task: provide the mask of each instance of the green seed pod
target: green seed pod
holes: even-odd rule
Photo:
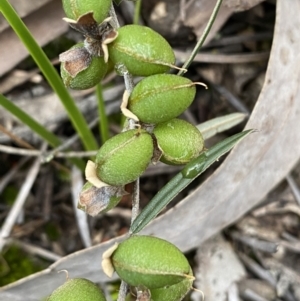
[[[94,19],[99,23],[101,23],[108,15],[111,5],[111,0],[64,0],[62,1],[63,5],[63,8],[67,17],[76,21],[80,16],[84,15],[89,12],[93,12],[94,14]]]
[[[135,86],[128,101],[128,109],[139,118],[139,120],[145,123],[159,123],[167,121],[178,116],[188,108],[194,99],[196,91],[195,84],[188,79],[180,76],[169,74],[157,74],[143,79]]]
[[[130,74],[140,76],[148,76],[154,74],[167,72],[172,67],[174,67],[175,60],[175,56],[171,47],[163,37],[148,27],[137,25],[127,25],[118,29],[118,38],[108,45],[110,59],[115,63],[118,73],[127,72],[122,70],[122,66],[125,66]]]
[[[133,286],[144,286],[149,289],[160,288],[178,283],[188,278],[191,279],[195,278],[189,275],[190,270],[190,266],[186,258],[178,248],[165,240],[150,236],[133,236],[122,242],[113,253],[110,258],[111,264],[121,279]]]
[[[68,51],[60,55],[61,67],[61,76],[66,87],[69,87],[73,89],[80,90],[87,89],[93,87],[99,83],[107,72],[107,65],[104,61],[103,57],[92,56],[86,49],[83,43],[80,43],[75,45]]]
[[[198,129],[193,125],[183,120],[177,119],[173,119],[163,123],[158,124],[155,128],[153,132],[157,140],[158,145],[161,150],[163,154],[160,160],[166,164],[175,165],[185,164],[195,158],[200,154],[204,147],[204,143],[202,135]]]
[[[192,288],[193,280],[194,282],[192,270],[190,270],[189,274],[191,278],[187,278],[180,282],[171,286],[155,289],[151,289],[150,291],[152,300],[159,301],[181,301],[191,289]]]
[[[98,286],[89,280],[81,278],[74,278],[66,281],[63,285],[59,287],[48,297],[47,301],[80,301],[84,300],[95,301],[106,301],[105,297],[101,290],[100,290]]]
[[[153,145],[153,141],[151,135],[145,131],[140,129],[133,129],[119,134],[106,141],[97,153],[95,162],[96,168],[96,176],[102,181],[110,185],[118,186],[127,184],[135,180],[144,172],[151,160],[154,148]]]

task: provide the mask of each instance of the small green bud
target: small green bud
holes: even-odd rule
[[[202,135],[198,129],[193,125],[186,121],[178,119],[173,119],[163,123],[158,124],[154,129],[153,133],[157,140],[158,145],[163,154],[160,160],[167,164],[176,165],[185,164],[195,158],[200,154],[204,147],[204,141]]]
[[[76,21],[80,16],[84,15],[89,12],[93,12],[94,16],[94,19],[99,23],[101,23],[108,15],[111,5],[111,0],[64,0],[62,1],[63,5],[63,8],[67,17]]]
[[[133,236],[118,245],[113,251],[112,256],[110,250],[103,254],[103,260],[102,265],[105,271],[109,275],[113,274],[111,270],[106,268],[110,263],[122,280],[133,286],[143,286],[150,289],[160,288],[178,283],[188,278],[193,280],[194,278],[190,273],[190,266],[186,258],[178,248],[165,240],[150,236]]]
[[[108,45],[109,54],[110,58],[116,66],[116,70],[121,74],[127,70],[123,71],[123,65],[132,75],[143,76],[148,76],[154,74],[167,72],[172,67],[174,67],[175,60],[175,56],[171,47],[165,39],[159,34],[148,27],[137,25],[127,25],[118,29],[118,37],[113,42]]]
[[[145,123],[159,123],[167,121],[178,116],[186,110],[191,104],[195,96],[196,91],[195,84],[188,79],[180,76],[169,74],[156,74],[143,79],[135,86],[128,100],[128,109],[137,116],[139,120]]]
[[[97,153],[95,163],[97,177],[102,181],[110,185],[117,186],[124,185],[137,179],[145,170],[150,162],[153,155],[154,146],[153,145],[153,141],[151,135],[145,131],[140,129],[133,129],[119,134],[106,141]]]
[[[68,280],[62,285],[59,287],[48,297],[47,301],[81,301],[85,300],[92,301],[106,301],[105,297],[101,290],[100,290],[98,286],[89,280],[81,278],[74,278]]]
[[[65,52],[60,55],[61,67],[61,76],[66,87],[69,87],[73,89],[80,90],[87,89],[93,87],[99,83],[102,79],[106,73],[107,69],[107,65],[104,61],[103,57],[96,56],[92,56],[86,49],[83,43],[80,43],[75,45],[69,50]]]

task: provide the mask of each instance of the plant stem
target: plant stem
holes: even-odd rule
[[[131,222],[132,224],[134,220],[137,216],[139,212],[139,189],[140,191],[139,179],[137,179],[134,183],[134,192],[132,196],[132,217]],[[124,81],[126,89],[129,93],[131,93],[133,89],[134,86],[133,79],[132,75],[127,71],[123,73]],[[118,297],[117,301],[125,301],[129,285],[122,280]],[[112,18],[112,24],[114,27],[116,29],[120,27],[114,8],[113,3],[112,3],[110,11],[110,15]],[[130,128],[134,128],[134,123],[129,122]]]
[[[60,77],[41,48],[31,34],[26,26],[13,8],[7,0],[0,0],[0,10],[8,22],[25,46],[52,88],[58,96],[63,104],[75,129],[78,133],[87,151],[88,150],[94,150],[98,148],[98,145],[83,116],[75,104],[74,101],[65,87]]]
[[[99,132],[101,135],[101,140],[102,144],[109,139],[109,135],[108,122],[107,116],[105,110],[105,104],[103,96],[102,85],[100,82],[96,87],[96,93],[98,104],[98,114],[100,119],[99,122]]]
[[[140,197],[139,184],[140,180],[139,178],[135,181],[134,185],[132,197],[132,208],[131,225],[139,214],[139,203]]]
[[[135,7],[133,20],[133,24],[139,24],[139,20],[141,11],[141,8],[142,0],[137,0],[135,4]]]
[[[183,70],[181,70],[177,74],[181,76],[184,72],[183,69],[187,69],[190,65],[197,54],[200,48],[201,48],[209,33],[213,24],[218,13],[223,0],[217,0],[217,2],[212,13],[210,17],[207,25],[203,33],[193,50],[190,56],[187,60],[182,67]]]
[[[119,291],[119,293],[117,301],[124,301],[126,298],[127,293],[128,289],[128,287],[129,287],[127,283],[122,280]]]
[[[125,70],[124,69],[123,74],[125,85],[126,90],[130,93],[131,93],[134,86],[133,82],[133,78],[131,74],[127,71]],[[110,15],[112,18],[111,22],[113,27],[116,29],[117,29],[120,27],[114,7],[112,2],[110,11]]]

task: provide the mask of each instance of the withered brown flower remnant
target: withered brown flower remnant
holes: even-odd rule
[[[93,186],[91,183],[87,182],[83,187],[79,197],[78,208],[84,211],[88,214],[92,216],[96,216],[100,213],[104,213],[116,206],[124,195],[129,194],[125,191],[123,186],[104,186],[100,188]]]
[[[61,63],[61,75],[65,85],[73,89],[88,89],[98,84],[107,72],[108,52],[107,44],[111,43],[115,39],[117,38],[118,34],[109,23],[111,19],[110,17],[105,19],[100,25],[95,20],[92,12],[88,12],[77,19],[76,21],[69,18],[64,18],[65,21],[68,22],[71,27],[84,35],[85,39],[83,43],[80,43],[74,46],[69,50],[61,54],[59,57]]]
[[[65,21],[68,22],[71,27],[81,33],[85,36],[84,44],[89,53],[94,56],[104,56],[104,61],[107,62],[108,60],[108,54],[107,45],[116,39],[118,35],[118,32],[114,30],[110,23],[111,17],[106,18],[101,24],[98,24],[94,18],[92,11],[86,14],[79,17],[76,21],[68,18],[64,18]]]

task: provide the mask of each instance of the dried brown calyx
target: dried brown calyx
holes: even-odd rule
[[[129,194],[125,191],[123,186],[106,186],[99,188],[92,185],[91,183],[87,182],[83,187],[79,197],[78,208],[84,211],[91,216],[95,216],[101,213],[107,212],[118,204],[123,195]]]
[[[85,36],[84,45],[87,51],[93,56],[104,56],[104,61],[107,62],[108,60],[108,52],[107,45],[116,39],[118,35],[118,32],[114,30],[114,29],[109,22],[111,20],[111,16],[107,18],[100,24],[97,23],[93,16],[93,12],[89,12],[79,17],[76,21],[68,18],[63,19],[74,29],[81,33]]]

